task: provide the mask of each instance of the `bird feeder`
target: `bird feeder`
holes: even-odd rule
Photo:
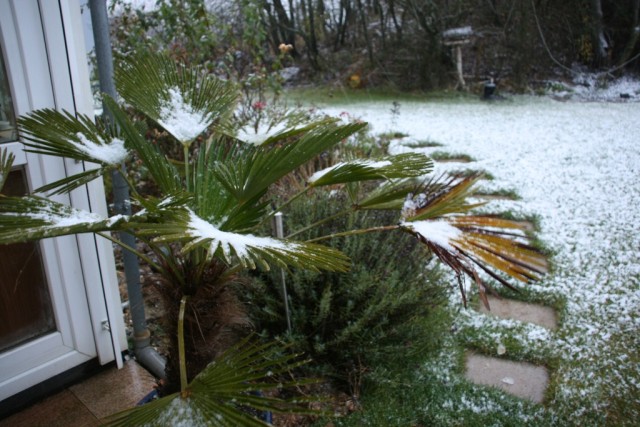
[[[472,40],[474,35],[473,29],[469,26],[449,29],[442,33],[443,44],[446,46],[450,46],[455,53],[458,82],[456,88],[461,87],[465,89],[466,85],[463,74],[462,55],[462,46],[469,44]]]

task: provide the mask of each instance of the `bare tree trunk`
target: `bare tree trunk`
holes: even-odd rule
[[[313,5],[312,0],[307,0],[307,8],[309,27],[308,31],[309,37],[309,49],[315,59],[318,53],[318,47],[316,34],[315,21],[315,11]]]
[[[373,47],[371,39],[369,34],[368,27],[368,22],[366,14],[361,0],[357,0],[357,5],[360,16],[361,24],[362,22],[363,33],[367,47],[368,54],[370,63],[373,65],[374,64]]]
[[[379,0],[375,0],[373,4],[373,9],[378,12],[380,17],[379,21],[380,21],[381,40],[383,51],[386,47],[386,21],[384,11],[384,9]]]
[[[275,12],[277,16],[280,37],[283,38],[279,41],[289,44],[294,45],[295,41],[295,28],[293,22],[287,14],[282,4],[281,0],[273,0],[273,4]],[[293,16],[293,9],[290,9],[291,16]],[[290,3],[290,7],[292,6]]]
[[[336,38],[334,48],[337,52],[339,46],[344,46],[346,42],[347,32],[348,25],[351,18],[352,14],[351,4],[349,0],[340,0],[340,8],[338,25],[336,34]]]
[[[622,54],[618,62],[618,67],[622,67],[631,57],[640,37],[640,0],[635,0],[632,6],[632,10],[630,30],[630,36],[626,44]]]
[[[593,47],[594,61],[595,66],[599,67],[607,65],[608,61],[608,44],[606,40],[604,32],[603,13],[602,4],[601,0],[590,0],[592,24],[591,25],[591,34]]]
[[[389,12],[392,18],[397,36],[397,40],[399,43],[402,39],[402,28],[397,19],[395,11],[395,0],[388,0],[389,10]]]

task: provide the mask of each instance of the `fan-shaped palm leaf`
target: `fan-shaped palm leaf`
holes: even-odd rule
[[[313,270],[346,271],[349,267],[349,260],[345,255],[338,251],[329,247],[309,243],[281,240],[268,237],[262,237],[222,230],[199,216],[189,209],[173,209],[168,211],[162,221],[156,224],[136,224],[140,229],[140,234],[154,236],[154,242],[160,243],[173,242],[184,242],[183,251],[188,252],[196,248],[202,248],[206,250],[208,259],[218,256],[230,262],[235,258],[245,267],[256,268],[257,263],[268,270],[270,262],[283,266],[291,266]]]
[[[382,179],[390,179],[416,177],[426,174],[430,171],[433,164],[431,160],[425,155],[417,153],[407,153],[394,156],[390,156],[377,160],[355,160],[338,163],[328,168],[319,171],[313,174],[308,180],[309,186],[314,187],[369,180]]]
[[[124,161],[128,154],[122,139],[109,136],[96,125],[89,117],[81,115],[76,117],[69,113],[45,108],[18,119],[18,124],[21,134],[25,136],[24,145],[30,148],[26,151],[48,155],[71,158],[80,161],[86,161],[101,165],[101,168],[93,168],[78,174],[64,178],[37,189],[38,192],[51,192],[51,194],[61,194],[72,190],[102,175],[107,171],[117,167]]]
[[[109,417],[108,424],[113,427],[139,425],[158,426],[179,425],[184,422],[193,427],[206,426],[264,426],[269,425],[242,409],[248,407],[261,411],[278,412],[288,412],[295,409],[296,413],[319,413],[304,408],[300,405],[307,402],[303,399],[287,400],[261,395],[266,391],[303,385],[314,381],[294,381],[281,382],[276,379],[307,362],[297,360],[297,355],[283,355],[282,347],[273,344],[253,345],[246,338],[228,350],[206,368],[189,384],[184,392],[171,395],[142,406]]]
[[[121,96],[132,106],[154,120],[184,145],[188,145],[215,122],[224,129],[238,99],[238,93],[230,82],[223,81],[196,68],[189,68],[179,65],[166,56],[149,54],[121,64],[115,70],[117,89]]]
[[[0,196],[0,244],[31,241],[39,239],[80,233],[122,230],[127,228],[128,217],[119,215],[107,219],[97,214],[73,208],[51,200],[32,195],[23,197],[8,197]]]
[[[105,166],[119,165],[126,157],[128,153],[124,147],[124,143],[121,139],[111,137],[97,127],[93,120],[87,116],[81,115],[77,117],[68,112],[62,112],[50,109],[43,109],[17,119],[20,131],[26,138],[24,145],[30,148],[29,152],[70,158],[80,161],[87,161],[101,164]]]
[[[258,146],[263,145],[270,145],[299,135],[310,130],[317,125],[314,123],[300,123],[296,121],[290,122],[285,120],[275,123],[270,123],[264,124],[260,123],[256,126],[248,125],[238,130],[235,138],[246,143]]]
[[[246,151],[237,159],[215,165],[214,172],[219,181],[232,193],[239,203],[243,203],[261,196],[269,186],[300,166],[364,127],[367,123],[358,123],[339,126],[335,124],[335,120],[320,122],[298,140],[275,147],[268,147],[262,146]]]
[[[545,256],[528,244],[528,237],[524,232],[527,228],[521,223],[488,216],[461,215],[476,205],[465,203],[465,197],[471,194],[473,179],[463,179],[449,186],[445,183],[436,183],[436,191],[426,189],[424,193],[432,196],[419,197],[417,201],[410,197],[405,203],[403,210],[403,220],[400,225],[402,229],[414,235],[423,243],[444,263],[455,271],[460,281],[463,275],[469,275],[478,286],[480,296],[484,304],[488,306],[485,290],[493,291],[489,285],[481,279],[476,270],[477,267],[505,286],[514,289],[498,272],[523,282],[527,282],[538,278],[548,270],[548,264]],[[460,284],[463,300],[466,304],[465,288]]]

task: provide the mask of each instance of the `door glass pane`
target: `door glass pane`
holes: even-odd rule
[[[16,346],[55,330],[55,323],[51,301],[45,276],[39,247],[38,243],[20,243],[22,244],[0,245],[0,352]],[[8,177],[3,190],[4,195],[16,196],[25,194],[27,189],[25,181],[24,171],[19,169],[11,172]]]
[[[0,53],[0,143],[10,141],[16,140],[16,134],[15,119],[12,101],[10,93],[9,84],[3,57],[1,50]]]

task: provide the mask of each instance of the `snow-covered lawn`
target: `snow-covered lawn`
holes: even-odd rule
[[[597,425],[607,417],[610,424],[622,404],[627,416],[640,416],[640,318],[640,103],[560,102],[545,98],[515,97],[508,101],[487,103],[479,101],[401,102],[399,114],[393,115],[391,102],[358,103],[321,108],[326,112],[336,116],[345,111],[371,124],[373,133],[400,131],[410,136],[391,145],[393,153],[411,150],[428,152],[442,151],[470,154],[477,161],[467,164],[442,163],[435,169],[468,168],[487,170],[495,179],[482,184],[492,190],[513,189],[522,197],[519,201],[492,200],[487,210],[539,216],[541,229],[539,237],[554,253],[555,270],[539,283],[527,285],[527,298],[543,302],[561,302],[560,328],[553,332],[511,321],[499,321],[471,310],[462,311],[458,318],[462,333],[490,350],[503,342],[516,342],[522,345],[516,356],[545,364],[554,359],[558,364],[552,371],[552,384],[544,407],[530,407],[521,413],[523,423],[536,424],[537,414],[548,420],[575,416],[576,425],[584,418]],[[450,407],[478,412],[500,411],[501,401],[480,392],[470,396],[462,395],[459,402],[446,402]],[[432,361],[425,371],[435,372],[445,380],[453,381],[451,363]],[[402,144],[410,141],[436,141],[444,146],[433,148],[408,148]],[[633,420],[618,420],[631,425]]]

